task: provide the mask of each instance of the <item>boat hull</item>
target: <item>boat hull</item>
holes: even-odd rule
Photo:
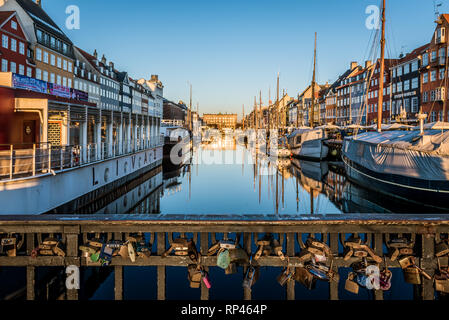
[[[329,147],[324,144],[324,140],[320,139],[315,140],[311,140],[303,142],[300,147],[294,148],[293,147],[291,151],[293,156],[300,158],[316,160],[323,160],[328,157]]]
[[[449,181],[433,181],[414,178],[410,178],[398,175],[386,174],[373,171],[363,167],[343,156],[347,177],[350,181],[368,189],[390,196],[420,205],[432,209],[443,210],[449,208]]]

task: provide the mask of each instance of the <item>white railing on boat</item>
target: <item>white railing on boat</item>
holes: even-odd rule
[[[149,149],[162,146],[164,143],[164,136],[153,137],[148,140],[124,141],[120,147],[118,143],[110,145],[108,143],[94,144],[89,144],[85,147],[77,145],[54,146],[49,143],[23,144],[0,144],[0,181],[4,181],[35,176],[52,173],[82,166],[92,163],[130,154]]]

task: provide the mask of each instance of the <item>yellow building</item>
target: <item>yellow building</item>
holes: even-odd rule
[[[203,114],[203,121],[206,126],[215,126],[220,129],[223,128],[231,128],[235,129],[237,124],[237,114],[224,114],[218,113],[220,114]]]

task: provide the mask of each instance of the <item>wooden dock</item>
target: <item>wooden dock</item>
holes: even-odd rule
[[[225,234],[239,234],[241,247],[249,254],[254,254],[256,247],[256,240],[269,233],[280,239],[285,254],[290,257],[291,266],[303,266],[298,256],[304,236],[314,234],[315,238],[327,243],[333,253],[333,268],[337,273],[339,268],[348,267],[359,258],[343,259],[343,243],[348,235],[359,235],[373,250],[377,255],[383,257],[387,255],[386,242],[391,237],[402,235],[415,239],[415,253],[417,264],[432,277],[437,267],[437,260],[435,256],[435,241],[449,235],[449,221],[442,218],[432,218],[425,220],[416,218],[406,221],[390,215],[387,220],[375,219],[362,220],[349,217],[323,219],[262,221],[189,220],[147,220],[145,216],[135,215],[131,216],[96,216],[90,217],[52,216],[19,218],[21,217],[6,218],[0,221],[0,235],[15,234],[19,237],[17,257],[0,256],[0,266],[17,267],[26,267],[27,300],[35,300],[35,281],[36,269],[40,267],[65,267],[71,265],[82,267],[99,267],[100,263],[92,263],[82,256],[79,246],[92,238],[101,238],[105,240],[124,240],[131,234],[144,232],[152,247],[152,255],[146,259],[138,257],[135,262],[119,257],[114,257],[111,264],[104,268],[113,268],[115,280],[115,300],[122,300],[124,289],[123,266],[157,266],[157,296],[159,300],[166,300],[166,266],[186,267],[191,263],[189,257],[176,256],[160,257],[168,248],[174,237],[185,236],[194,240],[199,252],[205,255],[210,247]],[[39,256],[34,258],[30,255],[40,241],[50,235],[61,239],[66,249],[66,257],[54,256]],[[418,286],[419,297],[424,300],[433,300],[435,296],[433,280],[422,279],[422,285]],[[257,263],[261,266],[277,267],[281,269],[286,264],[277,256],[262,256]],[[293,281],[286,284],[287,300],[295,300],[295,285],[300,285]],[[329,296],[331,300],[338,300],[338,283],[331,281]],[[202,259],[202,265],[208,268],[216,266],[216,256],[209,256]],[[65,299],[78,300],[78,290],[67,290]],[[200,299],[209,300],[209,291],[202,283]],[[400,268],[398,262],[386,259],[389,268]],[[244,288],[244,300],[251,300],[251,291]],[[382,291],[375,291],[375,299],[383,299]],[[442,265],[448,265],[448,258],[439,258]]]

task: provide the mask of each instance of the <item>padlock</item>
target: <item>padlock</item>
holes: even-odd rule
[[[315,288],[316,280],[312,274],[304,267],[296,267],[294,277],[297,282],[301,284],[309,290],[313,290]]]
[[[145,241],[146,240],[141,240],[137,242],[136,247],[136,251],[138,256],[142,258],[148,259],[151,255],[151,253],[150,249],[147,245]]]
[[[91,262],[95,263],[99,261],[100,251],[98,251],[96,252],[90,256],[90,258]]]
[[[359,258],[363,258],[368,257],[368,252],[364,250],[354,250],[353,255],[355,257]]]
[[[273,239],[271,245],[275,254],[283,261],[285,260],[285,256],[283,252],[283,248],[279,241],[277,239]]]
[[[304,263],[312,260],[313,256],[311,253],[306,250],[302,250],[299,254],[298,258],[300,263],[301,262]]]
[[[415,260],[413,256],[408,256],[399,260],[399,263],[402,269],[405,269],[414,265],[415,264]]]
[[[86,254],[89,257],[97,251],[93,248],[93,247],[85,245],[81,245],[83,246],[79,246],[79,250]]]
[[[254,260],[256,260],[257,261],[262,255],[264,253],[265,247],[267,247],[270,245],[271,241],[267,240],[260,240],[256,243],[258,247],[258,248],[254,256]]]
[[[195,244],[193,241],[189,241],[188,244],[188,255],[192,262],[194,263],[198,263],[198,257],[199,253],[198,252]]]
[[[41,243],[44,245],[46,245],[52,247],[58,244],[59,241],[55,238],[47,238]]]
[[[237,265],[234,263],[230,263],[228,267],[226,268],[225,273],[227,275],[229,275],[237,273]]]
[[[63,247],[61,243],[61,242],[58,241],[56,245],[53,246],[52,250],[56,256],[65,257],[66,255]]]
[[[255,282],[256,270],[252,265],[250,265],[247,270],[242,284],[243,288],[249,289],[253,286]]]
[[[449,246],[446,241],[441,241],[435,245],[435,256],[437,257],[441,257],[447,255],[449,252]]]
[[[249,261],[249,257],[246,251],[243,249],[239,247],[236,247],[238,248],[228,250],[230,255],[231,263],[243,264],[247,264]]]
[[[390,248],[389,250],[389,254],[388,254],[391,261],[396,261],[396,260],[399,256],[399,254],[400,252],[398,248]]]
[[[319,252],[314,254],[325,255],[329,255],[331,254],[330,249],[324,242],[319,241],[312,237],[309,237],[306,242],[306,246],[308,247],[312,247],[316,249],[320,249],[320,250],[322,253]]]
[[[101,249],[103,245],[103,241],[100,239],[98,238],[93,239],[89,240],[87,244],[92,247],[96,248],[96,250],[101,250]]]
[[[2,251],[9,257],[15,257],[17,253],[17,239],[14,237],[8,236],[8,238],[5,238],[1,239],[1,243]]]
[[[403,269],[404,277],[405,282],[416,285],[420,285],[421,283],[421,275],[419,270],[415,267],[408,267]]]
[[[285,286],[287,283],[288,282],[294,279],[294,269],[288,267],[283,270],[283,272],[278,276],[277,280],[278,282],[281,286]]]
[[[236,247],[235,241],[229,240],[220,240],[219,243],[220,249],[225,249],[229,250],[231,249],[235,249]]]
[[[191,288],[200,288],[202,279],[202,274],[200,268],[196,265],[192,264],[188,266],[188,278],[190,285]]]
[[[326,267],[321,265],[313,264],[307,266],[308,271],[316,278],[320,280],[327,281],[329,281],[328,272],[329,272],[329,268]]]
[[[346,247],[344,250],[343,254],[344,258],[344,261],[348,261],[353,255],[354,254],[354,250],[350,247]]]
[[[227,269],[229,266],[231,262],[230,253],[229,255],[229,250],[223,249],[225,250],[220,249],[220,251],[218,255],[217,256],[217,266],[223,269]]]
[[[358,283],[354,281],[356,276],[353,272],[349,273],[348,277],[345,283],[345,290],[357,295],[359,294],[359,287]]]
[[[442,268],[440,264],[440,260],[438,256],[438,272],[434,276],[435,290],[441,292],[445,293],[449,293],[449,275],[448,271]]]
[[[322,248],[318,247],[317,247],[310,245],[311,246],[307,246],[306,249],[309,252],[314,255],[325,255],[325,251]]]
[[[220,248],[220,242],[217,242],[208,249],[208,254],[206,255],[210,256],[215,255],[213,254],[217,253]]]
[[[385,257],[384,262],[384,268],[381,272],[380,270],[379,281],[380,288],[382,291],[386,291],[390,290],[391,286],[392,278],[392,273],[388,268],[388,266]]]
[[[108,247],[107,245],[103,245],[103,246],[100,252],[99,259],[100,262],[102,266],[108,266],[112,261],[112,256],[113,252],[112,248]]]
[[[414,253],[414,252],[413,248],[400,248],[399,251],[399,255],[401,256],[408,255],[406,256],[410,255],[413,255]]]
[[[203,270],[201,270],[201,274],[203,283],[204,283],[207,288],[207,289],[211,289],[212,286],[207,272]]]
[[[136,260],[136,250],[135,245],[137,244],[133,241],[129,241],[127,245],[128,249],[128,254],[131,261],[132,262],[134,263]]]
[[[128,247],[128,245],[123,244],[120,248],[118,253],[121,257],[125,259],[129,258]]]

